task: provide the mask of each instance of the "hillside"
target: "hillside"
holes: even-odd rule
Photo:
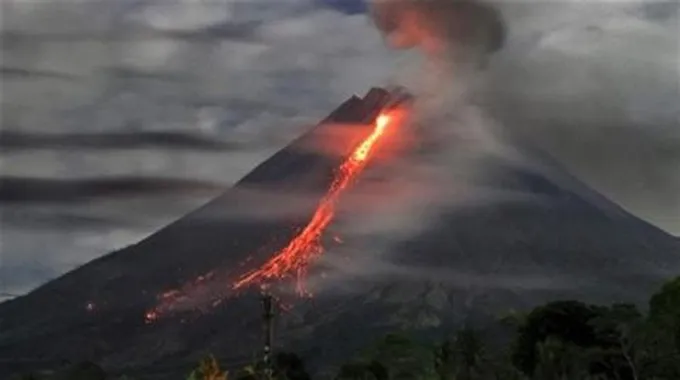
[[[390,96],[376,88],[362,99],[353,97],[340,106],[324,122],[270,158],[219,197],[140,242],[93,261],[17,299],[0,304],[0,376],[20,369],[59,365],[64,360],[93,359],[108,368],[142,375],[154,373],[160,378],[190,363],[208,349],[231,363],[248,360],[258,348],[262,336],[258,293],[246,293],[199,314],[179,314],[147,325],[143,314],[154,305],[157,295],[220,268],[212,283],[230,276],[251,253],[253,262],[262,262],[271,251],[262,249],[282,246],[311,215],[340,159],[309,150],[315,140],[338,134],[338,151],[348,151],[369,133],[368,125]],[[534,194],[539,201],[476,205],[454,212],[443,211],[435,226],[400,244],[393,254],[394,262],[417,273],[429,273],[406,281],[402,277],[358,278],[351,280],[354,292],[317,293],[313,299],[293,299],[293,309],[278,320],[277,344],[296,349],[315,367],[334,362],[386,331],[401,327],[435,333],[466,323],[480,323],[505,309],[529,307],[550,299],[575,298],[592,302],[620,301],[643,303],[664,280],[680,271],[680,245],[677,239],[630,215],[553,166],[551,172],[529,171],[502,163],[496,166],[493,186]],[[224,288],[212,286],[199,295],[206,299],[217,299]],[[344,123],[361,124],[342,134],[333,129]],[[258,210],[268,218],[243,218],[238,216]],[[293,201],[284,194],[306,194]],[[270,197],[274,188],[283,198]]]

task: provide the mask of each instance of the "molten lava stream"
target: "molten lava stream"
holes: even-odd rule
[[[309,223],[297,233],[287,246],[274,254],[270,259],[257,269],[248,272],[239,277],[230,287],[230,291],[235,291],[254,285],[267,286],[269,281],[282,279],[291,276],[297,277],[297,290],[299,294],[306,294],[303,284],[304,276],[311,262],[323,252],[320,241],[321,236],[334,217],[336,203],[344,190],[355,180],[364,168],[377,141],[384,135],[387,128],[394,120],[394,114],[380,114],[376,119],[373,131],[353,151],[351,155],[344,160],[336,172],[328,191],[319,203]],[[190,299],[203,297],[208,293],[201,292],[211,288],[202,282],[212,277],[213,272],[191,283],[187,284],[180,290],[175,290],[163,293],[157,306],[146,313],[145,318],[146,323],[152,323],[159,319],[161,315],[172,311],[185,302],[191,303]],[[213,301],[213,307],[222,300]]]
[[[235,290],[256,284],[264,285],[269,280],[276,280],[292,275],[297,276],[297,290],[299,294],[306,294],[303,284],[304,276],[311,262],[324,251],[320,243],[321,236],[334,217],[336,203],[343,192],[358,176],[366,166],[376,142],[383,136],[392,119],[390,114],[382,113],[376,119],[373,130],[341,165],[336,173],[329,189],[318,205],[309,223],[290,241],[288,245],[279,251],[269,260],[260,267],[243,275],[234,282],[231,288]]]

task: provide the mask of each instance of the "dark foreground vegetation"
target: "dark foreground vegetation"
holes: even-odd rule
[[[515,332],[510,342],[501,346],[486,343],[488,337],[474,329],[464,328],[438,342],[423,343],[403,334],[391,334],[357,354],[355,360],[338,367],[333,376],[335,380],[538,380],[680,380],[680,277],[666,283],[650,300],[648,312],[644,315],[634,305],[618,304],[607,306],[588,305],[578,301],[555,301],[535,308],[527,313],[511,313],[498,321]],[[236,371],[223,371],[215,358],[209,355],[185,378],[194,380],[310,380],[302,359],[293,353],[278,353],[270,366],[257,363]],[[132,379],[128,377],[108,375],[94,363],[85,362],[50,374],[31,374],[14,377],[23,380],[89,380]]]

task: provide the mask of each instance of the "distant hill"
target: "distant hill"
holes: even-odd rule
[[[139,243],[92,261],[46,284],[27,295],[0,304],[0,376],[19,370],[60,365],[65,360],[91,359],[114,371],[122,371],[144,378],[174,379],[207,350],[228,364],[239,365],[250,360],[261,342],[260,299],[254,292],[224,302],[200,315],[179,314],[146,325],[143,313],[155,304],[157,295],[219,268],[216,282],[237,272],[248,255],[254,253],[251,263],[263,262],[272,251],[259,249],[266,243],[271,248],[282,246],[309,217],[326,188],[340,159],[306,149],[314,140],[334,133],[336,123],[358,124],[337,143],[347,152],[370,131],[369,123],[390,96],[381,89],[373,89],[365,98],[351,97],[318,126],[264,162],[224,194]],[[546,163],[547,170],[528,170],[500,162],[495,167],[491,185],[535,195],[536,201],[476,204],[453,212],[443,211],[436,224],[416,237],[404,241],[393,254],[395,262],[416,272],[445,274],[406,281],[398,277],[382,277],[374,281],[359,279],[354,283],[360,290],[352,293],[316,294],[312,300],[299,299],[277,322],[277,344],[296,350],[316,369],[343,358],[369,340],[395,328],[413,329],[428,333],[440,333],[465,323],[481,323],[506,309],[529,307],[549,299],[574,298],[592,302],[626,301],[641,304],[668,276],[680,272],[680,241],[629,214],[551,163]],[[306,193],[295,203],[296,215],[276,212],[292,205],[261,194],[273,189],[281,194]],[[200,297],[215,300],[228,284],[207,287]],[[243,220],[238,217],[245,210],[259,210],[269,218]]]

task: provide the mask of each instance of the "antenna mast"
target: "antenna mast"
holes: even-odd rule
[[[274,312],[273,309],[273,298],[267,289],[264,289],[262,295],[264,330],[264,339],[263,358],[264,370],[266,378],[271,378],[273,375],[272,361],[271,357],[272,353],[273,327]]]

